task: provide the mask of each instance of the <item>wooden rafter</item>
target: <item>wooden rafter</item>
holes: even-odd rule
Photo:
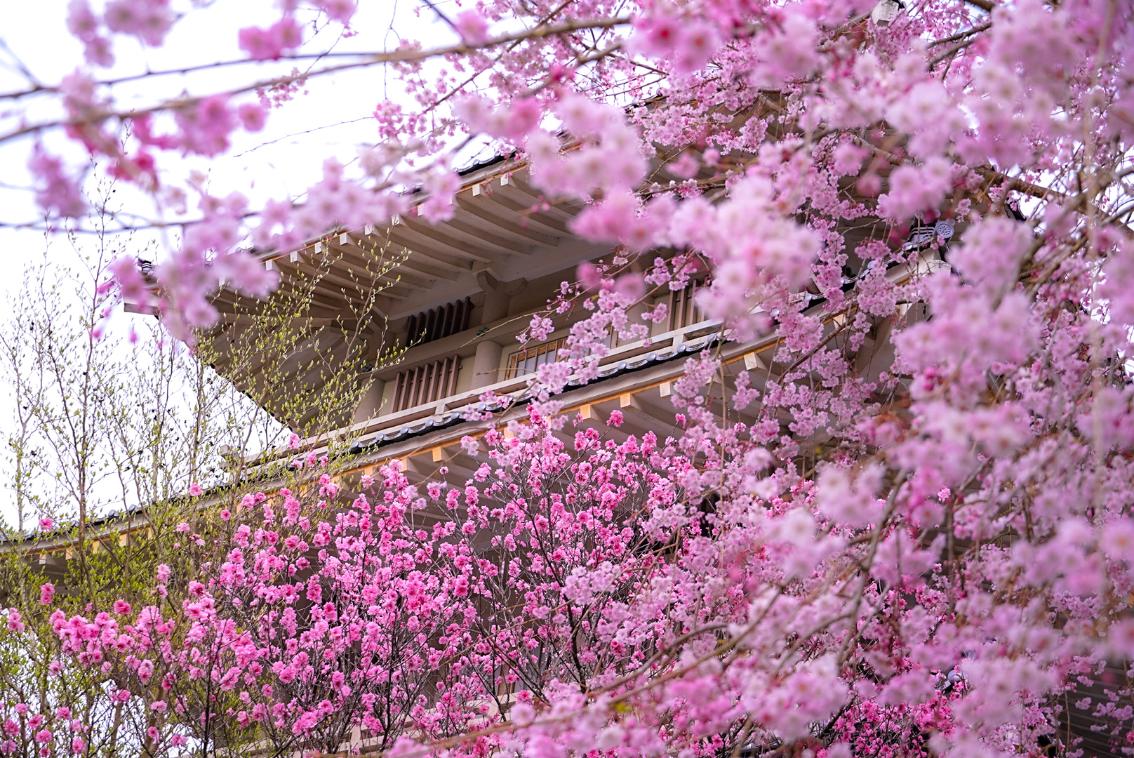
[[[432,280],[443,279],[451,281],[457,279],[458,273],[466,270],[451,264],[438,265],[434,261],[408,250],[401,263],[394,264],[394,270],[407,271]],[[336,248],[346,253],[345,262],[349,265],[357,267],[361,261],[373,260],[375,256],[360,244],[356,235],[340,235]],[[399,254],[392,257],[403,258],[399,250]],[[342,241],[345,236],[347,242]]]
[[[482,195],[477,198],[466,198],[459,195],[457,201],[458,205],[468,213],[495,227],[534,244],[549,246],[556,246],[562,237],[558,234],[549,234],[544,232],[535,224],[526,224],[515,221],[515,213],[511,211],[501,212],[494,210],[490,195]]]
[[[492,250],[481,246],[471,245],[467,242],[444,232],[439,228],[419,222],[404,220],[390,234],[395,235],[416,236],[418,242],[407,245],[412,251],[418,245],[424,245],[427,249],[431,246],[446,251],[458,256],[471,258],[484,263],[492,263],[495,259]]]

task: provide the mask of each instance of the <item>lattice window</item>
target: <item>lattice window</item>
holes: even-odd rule
[[[566,338],[562,337],[534,345],[527,346],[512,354],[509,359],[505,377],[509,379],[535,372],[540,366],[554,362],[558,351],[566,342]]]
[[[466,298],[411,315],[407,321],[406,337],[408,345],[419,345],[455,334],[467,329],[472,308],[471,300]]]
[[[396,375],[394,387],[393,410],[395,412],[421,405],[439,401],[444,398],[455,394],[461,361],[459,356],[451,356],[401,371]]]
[[[696,293],[707,285],[703,282],[689,282],[684,288],[669,293],[668,307],[669,321],[668,327],[670,331],[678,329],[700,322],[706,318],[705,314],[696,303]]]

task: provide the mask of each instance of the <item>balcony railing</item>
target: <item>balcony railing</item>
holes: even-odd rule
[[[453,395],[456,391],[461,361],[460,357],[454,355],[401,371],[395,377],[393,401],[393,411],[396,412],[420,405],[434,403],[443,398]]]
[[[330,436],[341,439],[352,438],[360,445],[377,443],[399,433],[399,429],[412,426],[434,416],[452,414],[459,415],[479,404],[481,397],[489,392],[501,399],[521,400],[526,396],[533,379],[533,373],[525,373],[485,386],[446,395],[433,393],[430,399],[337,430]],[[670,332],[615,347],[599,361],[599,366],[607,366],[618,361],[649,356],[662,359],[678,355],[687,343],[700,342],[716,333],[721,325],[717,321],[707,320]],[[267,453],[255,460],[247,473],[254,473],[258,467],[294,454],[292,450]],[[299,450],[321,449],[330,440],[326,434],[301,441]],[[414,368],[403,370],[399,376],[408,375],[403,386],[408,387],[413,383]],[[395,400],[410,403],[415,395],[404,390],[401,395],[395,394]],[[432,365],[455,360],[450,358],[436,361]]]
[[[562,337],[522,348],[509,356],[508,363],[504,375],[506,379],[511,379],[516,377],[535,373],[540,366],[554,362],[559,350],[566,342],[566,338]]]
[[[413,428],[425,419],[437,416],[455,418],[478,405],[481,397],[489,392],[499,398],[523,399],[527,394],[533,377],[531,373],[521,374],[526,359],[517,358],[515,363],[517,375],[508,377],[500,382],[445,396],[429,395],[427,400],[337,430],[329,435],[323,434],[303,440],[298,447],[302,450],[322,450],[331,438],[343,439],[354,438],[362,445],[377,444],[397,437],[403,428]],[[627,366],[636,367],[645,355],[654,360],[664,360],[678,355],[691,345],[704,346],[720,328],[720,322],[704,319],[648,338],[615,347],[599,361],[600,368],[627,359]],[[886,275],[891,281],[904,282],[916,275],[924,275],[945,264],[936,253],[930,251],[915,261],[888,269]],[[700,312],[694,301],[697,284],[672,294],[672,302],[680,306],[680,319],[695,318]],[[253,469],[294,454],[294,452],[281,450],[264,453],[249,461]],[[779,336],[772,334],[750,347],[750,352],[757,352],[778,341]],[[401,403],[412,402],[413,394]],[[812,303],[812,308],[819,307],[819,303]],[[846,318],[839,314],[833,318]],[[408,368],[403,374],[414,371]]]
[[[668,303],[668,313],[669,317],[668,330],[673,331],[703,321],[706,317],[696,302],[696,296],[699,290],[707,286],[704,282],[692,281],[682,289],[670,292]]]

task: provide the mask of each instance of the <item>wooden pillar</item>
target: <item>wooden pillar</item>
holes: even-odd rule
[[[508,312],[510,298],[506,293],[501,290],[485,290],[481,322],[484,325],[490,324],[507,316]]]
[[[642,325],[646,327],[646,337],[650,336],[653,324],[642,319],[642,317],[651,307],[648,303],[641,301],[627,308],[627,323],[630,325]],[[617,344],[625,344],[636,340],[627,340],[619,339]]]
[[[506,317],[509,313],[511,297],[526,285],[526,279],[519,279],[508,282],[501,282],[485,270],[477,274],[477,280],[484,294],[481,319],[481,326],[487,326]],[[503,347],[500,343],[489,339],[483,339],[476,345],[473,363],[471,388],[475,389],[493,384],[504,378],[504,374],[501,359]]]
[[[501,362],[502,350],[502,345],[494,341],[485,339],[477,343],[473,360],[472,383],[471,388],[479,388],[495,383],[503,378]]]
[[[503,283],[486,271],[482,271],[477,274],[477,282],[485,296],[482,312],[481,324],[488,324],[507,316],[511,297],[522,289],[528,283],[522,278]]]
[[[358,405],[352,417],[352,423],[357,423],[369,420],[389,411],[381,407],[385,383],[381,380],[373,379],[361,397]]]

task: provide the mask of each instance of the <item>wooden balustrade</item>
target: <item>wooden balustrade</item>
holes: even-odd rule
[[[700,322],[706,319],[703,311],[696,303],[696,295],[699,290],[707,285],[703,282],[692,281],[682,289],[670,292],[668,303],[668,331],[674,331]]]
[[[565,344],[567,338],[562,337],[527,346],[511,354],[505,372],[504,378],[509,379],[534,373],[540,366],[554,362],[559,349]]]
[[[397,412],[413,407],[441,400],[456,393],[461,361],[460,356],[452,355],[447,357],[406,369],[398,373],[394,381],[393,411]]]

